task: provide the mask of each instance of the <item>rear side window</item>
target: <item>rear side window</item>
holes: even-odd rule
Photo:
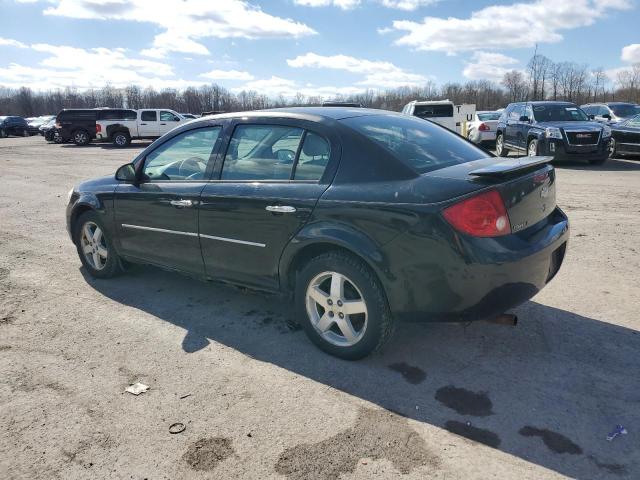
[[[58,120],[67,121],[95,120],[97,111],[95,110],[71,110],[67,111],[60,112],[58,116]]]
[[[141,114],[141,120],[144,121],[157,121],[157,115],[156,111],[143,111]]]
[[[225,156],[221,179],[226,180],[286,180],[290,179],[293,166],[303,132],[301,128],[276,125],[239,125],[235,129]]]
[[[453,104],[445,104],[443,105],[415,105],[413,114],[418,117],[422,118],[443,117],[453,117]]]
[[[305,136],[296,167],[294,175],[294,180],[320,180],[328,163],[330,155],[330,149],[329,142],[321,136],[312,132],[308,132]]]
[[[414,117],[410,117],[386,115],[368,115],[340,120],[346,125],[363,135],[389,152],[395,157],[414,168],[419,173],[424,173],[453,165],[490,157],[488,153],[476,147],[449,130]]]
[[[102,110],[98,111],[97,115],[98,119],[103,120],[134,120],[138,117],[136,111],[131,110],[115,109],[110,109],[108,110]]]

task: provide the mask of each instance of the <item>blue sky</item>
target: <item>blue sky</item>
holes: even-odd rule
[[[541,0],[514,2],[447,0],[81,0],[0,0],[0,85],[15,87],[25,85],[37,89],[72,86],[82,89],[110,84],[117,87],[132,83],[144,86],[180,88],[214,82],[233,90],[250,89],[273,96],[303,94],[330,97],[336,94],[409,85],[422,85],[430,79],[438,84],[484,78],[498,81],[506,70],[523,69],[537,42],[539,52],[556,61],[568,60],[606,69],[613,81],[618,71],[640,61],[640,11],[636,0]]]

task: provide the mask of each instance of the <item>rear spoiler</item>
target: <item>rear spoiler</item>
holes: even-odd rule
[[[524,157],[508,159],[491,165],[470,171],[468,174],[474,176],[496,176],[500,177],[509,175],[516,172],[521,172],[527,170],[531,170],[538,166],[549,163],[554,159],[550,156],[533,156],[531,157]]]

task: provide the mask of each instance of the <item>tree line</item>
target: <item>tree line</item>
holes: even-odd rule
[[[384,90],[368,90],[358,94],[334,97],[330,100],[356,102],[368,107],[399,111],[411,100],[427,100],[448,99],[457,104],[473,102],[478,110],[492,110],[506,106],[510,102],[530,100],[567,100],[578,104],[601,101],[627,101],[640,103],[640,63],[618,73],[616,80],[612,83],[602,68],[590,69],[588,65],[571,62],[554,62],[543,55],[535,53],[524,71],[514,70],[506,72],[500,83],[483,80],[468,81],[463,83],[451,82],[439,86],[431,81],[420,87],[402,87]],[[79,90],[74,88],[56,89],[45,91],[35,91],[27,87],[15,88],[0,87],[0,115],[17,115],[26,117],[56,113],[65,108],[88,108],[103,107],[139,109],[144,108],[168,108],[183,113],[199,113],[209,111],[239,111],[305,105],[320,105],[325,98],[298,94],[292,98],[272,97],[253,91],[234,93],[219,85],[212,84],[198,87],[189,87],[183,90],[143,88],[133,85],[122,88],[108,86],[98,89]]]

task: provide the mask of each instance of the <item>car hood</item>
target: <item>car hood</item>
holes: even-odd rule
[[[602,125],[598,123],[589,121],[550,121],[548,122],[538,122],[537,125],[543,128],[554,127],[564,129],[579,129],[585,131],[602,131]]]
[[[74,190],[81,193],[86,192],[90,192],[107,191],[114,190],[118,183],[113,174],[106,176],[100,177],[93,179],[87,180],[78,184]]]

